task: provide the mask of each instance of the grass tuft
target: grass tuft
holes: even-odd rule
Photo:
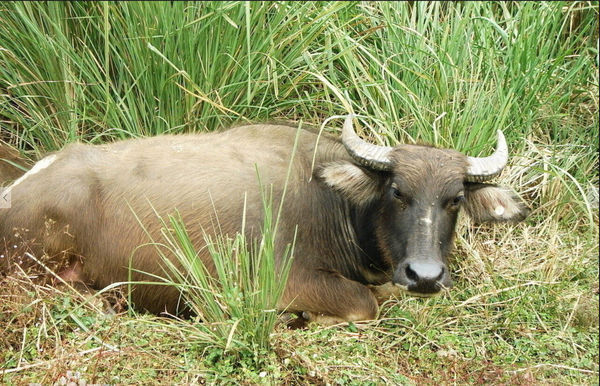
[[[277,322],[279,314],[277,307],[284,290],[292,260],[293,246],[289,246],[277,267],[274,246],[276,230],[272,221],[272,213],[270,203],[264,200],[264,221],[260,239],[252,241],[247,240],[243,232],[232,236],[222,235],[215,237],[204,235],[212,261],[204,262],[200,259],[191,241],[180,216],[169,216],[169,223],[163,222],[163,235],[166,241],[165,245],[175,257],[175,261],[158,248],[166,268],[169,283],[179,289],[187,307],[197,318],[200,323],[189,324],[185,322],[181,327],[192,329],[188,333],[204,343],[210,342],[211,347],[220,349],[223,354],[238,356],[254,356],[257,363],[261,362],[258,356],[264,354],[270,347],[270,336]]]

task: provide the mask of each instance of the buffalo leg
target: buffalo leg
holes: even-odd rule
[[[371,320],[376,317],[378,309],[377,301],[372,291],[364,285],[348,279],[336,272],[321,270],[306,272],[291,272],[285,293],[280,302],[280,308],[301,314],[304,318],[321,324],[330,325],[348,321]]]
[[[395,286],[392,282],[388,282],[380,285],[369,285],[368,287],[373,293],[377,301],[380,305],[392,297],[397,297],[405,291],[400,286],[396,285]]]

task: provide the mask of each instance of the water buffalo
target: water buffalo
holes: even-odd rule
[[[523,220],[529,211],[522,200],[508,189],[482,182],[499,174],[507,162],[508,152],[503,134],[499,130],[497,148],[492,156],[481,158],[466,156],[456,151],[420,145],[377,146],[362,140],[353,129],[353,116],[347,116],[340,139],[307,130],[300,130],[284,204],[276,248],[280,252],[291,241],[297,225],[294,259],[280,307],[318,321],[354,321],[374,318],[378,309],[377,298],[388,289],[400,289],[419,295],[432,295],[452,286],[446,259],[452,247],[457,215],[461,207],[477,222]],[[15,233],[35,241],[36,254],[68,257],[71,266],[61,274],[68,280],[80,280],[94,288],[128,280],[128,266],[132,254],[133,281],[149,280],[141,271],[159,275],[163,274],[155,246],[141,246],[148,241],[148,235],[139,224],[136,215],[155,239],[159,238],[161,225],[155,214],[166,215],[178,209],[203,262],[211,262],[202,232],[232,234],[241,230],[241,220],[246,196],[246,232],[261,229],[263,210],[256,168],[264,185],[273,184],[274,208],[278,206],[298,128],[284,125],[246,125],[219,132],[183,135],[165,135],[101,145],[72,144],[40,161],[4,191],[11,194],[11,206],[0,210],[0,236],[12,243]],[[136,287],[131,296],[135,306],[153,312],[177,312],[179,293],[172,287],[145,285]]]

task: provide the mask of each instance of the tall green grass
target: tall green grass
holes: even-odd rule
[[[505,130],[513,153],[533,152],[526,139],[552,148],[560,144],[549,163],[560,176],[567,175],[558,197],[531,196],[538,207],[552,200],[578,203],[565,215],[570,222],[581,216],[589,219],[589,204],[576,185],[597,185],[597,161],[598,127],[597,70],[598,8],[595,2],[471,2],[455,3],[433,2],[211,2],[41,3],[3,2],[0,14],[0,126],[4,137],[35,157],[75,140],[98,142],[133,136],[218,129],[236,121],[256,121],[272,118],[301,119],[316,123],[350,108],[373,119],[371,132],[379,142],[424,141],[478,155],[490,152],[497,127]],[[548,171],[535,166],[528,177]],[[583,146],[582,156],[570,156]]]
[[[483,144],[496,127],[507,127],[513,136],[525,133],[540,115],[540,106],[555,114],[576,101],[591,102],[583,86],[593,80],[597,32],[597,8],[584,2],[532,3],[406,3],[401,2],[367,3],[329,2],[321,3],[165,2],[39,4],[41,3],[3,3],[1,36],[2,42],[2,86],[7,92],[4,97],[16,105],[5,106],[6,117],[14,119],[12,130],[35,133],[45,147],[60,147],[64,141],[79,138],[92,139],[97,132],[120,136],[215,128],[233,120],[263,118],[292,112],[292,119],[300,114],[317,119],[339,110],[339,103],[309,71],[323,75],[339,88],[348,91],[356,109],[377,119],[394,134],[404,128],[406,136],[448,144],[447,133],[457,136],[456,145],[465,150]],[[576,14],[580,16],[575,26],[568,23]],[[551,136],[557,136],[557,128],[551,128]]]
[[[163,224],[164,243],[160,244],[167,247],[169,254],[165,253],[162,248],[157,248],[165,266],[166,284],[179,288],[184,304],[201,322],[191,325],[184,323],[182,328],[191,329],[190,335],[197,338],[200,342],[221,350],[222,354],[251,357],[264,354],[270,347],[270,336],[277,322],[279,314],[278,303],[284,291],[292,261],[293,245],[289,245],[283,255],[276,258],[281,264],[276,264],[275,248],[276,230],[269,201],[264,200],[264,220],[260,239],[246,240],[243,229],[235,235],[205,235],[206,246],[212,259],[210,263],[201,261],[180,216],[172,215]]]

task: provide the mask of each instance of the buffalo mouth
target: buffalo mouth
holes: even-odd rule
[[[424,285],[420,284],[404,285],[400,283],[394,283],[395,286],[404,292],[410,295],[418,297],[434,297],[448,290],[452,287],[453,284],[445,285],[440,282],[435,282],[437,283]]]

